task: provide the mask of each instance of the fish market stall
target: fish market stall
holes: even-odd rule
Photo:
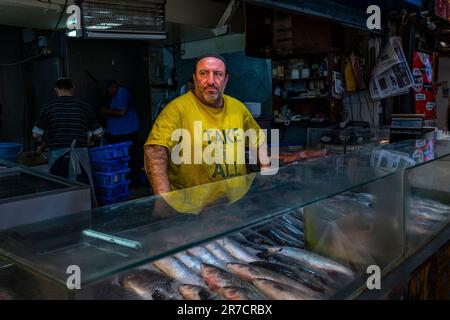
[[[343,299],[364,297],[369,291],[367,287],[367,267],[376,266],[381,270],[382,283],[412,258],[417,258],[419,264],[425,261],[417,254],[439,240],[444,245],[449,239],[445,237],[450,222],[450,190],[446,181],[450,181],[450,141],[407,141],[294,164],[282,167],[275,176],[263,176],[256,173],[169,193],[161,197],[155,196],[38,222],[14,226],[0,232],[0,258],[9,263],[8,278],[0,276],[0,288],[6,297],[37,298],[114,299],[185,299],[192,300],[225,299],[235,300],[256,299]],[[382,286],[389,290],[397,285],[395,276],[390,286]],[[385,297],[384,291],[371,298]]]

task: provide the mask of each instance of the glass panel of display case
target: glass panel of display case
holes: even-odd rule
[[[235,245],[244,246],[247,253],[239,251],[238,261],[265,269],[280,268],[286,277],[296,278],[309,288],[299,286],[292,293],[279,292],[287,297],[326,298],[342,294],[355,284],[360,288],[364,280],[364,266],[375,263],[386,273],[397,261],[404,249],[403,214],[403,169],[439,159],[450,153],[449,143],[432,142],[432,155],[428,151],[431,145],[409,141],[375,149],[389,151],[374,158],[372,150],[364,150],[355,155],[346,155],[342,158],[331,157],[283,167],[272,177],[252,174],[170,193],[160,197],[150,197],[83,212],[37,224],[25,225],[0,232],[0,255],[15,263],[20,267],[66,287],[68,266],[78,266],[81,271],[81,287],[88,289],[92,283],[97,290],[82,292],[98,298],[97,292],[113,292],[114,287],[125,300],[130,292],[126,290],[135,287],[135,279],[171,274],[170,266],[193,263],[192,268],[199,268],[198,260],[221,266],[241,279],[245,278],[261,291],[273,290],[273,283],[250,280],[248,272],[268,272],[260,269],[250,271],[239,265],[228,265],[231,250],[238,250]],[[218,262],[205,255],[216,250],[217,255],[224,254],[216,245],[228,251],[228,257]],[[197,270],[197,276],[189,277],[189,281],[197,282],[199,274],[203,279],[202,270]],[[207,267],[203,272],[207,274],[221,272]],[[283,246],[307,251],[283,251]],[[322,258],[310,254],[319,254]]]
[[[89,283],[111,274],[123,271],[135,265],[142,264],[205,242],[272,219],[291,210],[332,195],[383,177],[388,173],[372,168],[351,168],[336,166],[326,167],[312,163],[281,168],[276,176],[265,176],[254,174],[235,178],[170,193],[164,196],[164,201],[157,197],[151,197],[98,209],[34,225],[29,225],[8,230],[0,234],[0,254],[14,261],[26,261],[26,267],[39,270],[42,274],[65,285],[67,275],[66,270],[69,265],[78,265],[83,271],[82,284]]]
[[[447,156],[450,152],[450,141],[438,140],[408,140],[393,144],[379,145],[371,148],[358,150],[354,152],[341,155],[335,155],[315,160],[316,164],[329,165],[334,165],[368,167],[372,167],[390,171],[400,170],[404,169]]]
[[[364,290],[367,278],[367,268],[373,265],[378,266],[383,274],[387,273],[401,261],[405,250],[403,203],[403,175],[401,171],[397,173],[325,200],[319,201],[304,208],[305,246],[310,251],[332,260],[353,271],[355,277],[342,280],[339,289],[344,292],[347,285],[358,286],[360,290]],[[342,294],[339,298],[346,298]],[[339,290],[335,293],[339,295]]]
[[[314,148],[326,148],[331,153],[343,154],[350,152],[374,147],[378,141],[373,132],[371,131],[370,126],[352,126],[345,128],[308,128],[307,137],[307,146]]]
[[[405,173],[405,196],[406,218],[406,228],[407,248],[408,254],[412,254],[422,246],[427,243],[442,229],[450,222],[450,157],[445,157],[432,162],[426,163],[420,166],[408,169]]]
[[[56,181],[55,179],[49,179],[47,175],[45,178],[43,175],[37,174],[24,170],[19,167],[8,166],[0,162],[0,200],[8,199],[28,195],[35,195],[40,193],[62,189],[71,186],[64,183]]]
[[[91,208],[90,187],[86,185],[30,169],[20,165],[0,160],[0,230],[6,230],[17,226],[44,221],[57,217],[68,215]]]

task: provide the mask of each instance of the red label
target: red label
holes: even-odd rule
[[[424,114],[426,120],[432,120],[436,119],[435,96],[435,90],[433,81],[432,56],[419,52],[414,52],[413,71],[413,75],[415,80],[414,91],[413,91],[415,103],[415,114]]]

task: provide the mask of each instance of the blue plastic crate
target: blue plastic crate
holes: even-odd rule
[[[131,157],[122,157],[122,158],[107,160],[91,161],[91,166],[92,172],[105,173],[109,173],[118,171],[128,169],[128,165],[130,158]]]
[[[121,170],[109,173],[105,173],[93,172],[92,175],[93,180],[95,187],[100,186],[100,187],[116,185],[122,183],[126,181],[127,175],[130,171],[130,169],[123,169],[125,170]]]
[[[127,201],[129,196],[129,192],[126,192],[115,196],[109,197],[105,197],[97,196],[97,201],[99,206],[104,206],[113,204],[121,202]]]
[[[129,148],[132,144],[132,141],[122,143],[112,144],[104,146],[92,148],[89,149],[89,153],[91,161],[107,160],[120,158],[125,157],[129,155]]]
[[[112,197],[125,193],[129,191],[129,187],[130,181],[128,180],[124,182],[110,186],[96,186],[95,188],[95,192],[97,196],[104,197]]]

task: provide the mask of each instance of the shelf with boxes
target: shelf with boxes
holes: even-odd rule
[[[108,205],[120,202],[126,201],[129,194],[129,187],[130,181],[126,179],[129,172],[130,172],[129,165],[129,148],[132,143],[130,142],[125,142],[121,143],[113,144],[89,149],[94,187],[98,202],[100,206]]]
[[[274,118],[284,122],[287,120],[294,120],[299,117],[304,118],[308,118],[321,119],[321,121],[332,122],[336,120],[338,113],[338,102],[332,97],[332,73],[338,66],[337,55],[332,53],[313,53],[294,56],[289,56],[289,58],[273,60],[272,69],[273,103]]]

